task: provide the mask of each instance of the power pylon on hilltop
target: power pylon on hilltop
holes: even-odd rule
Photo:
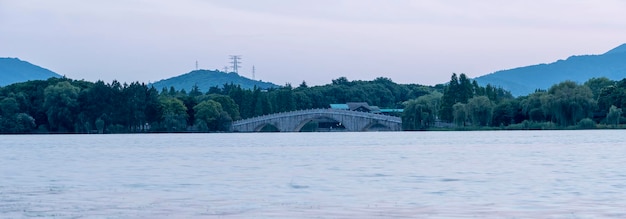
[[[241,60],[241,55],[230,55],[231,62],[229,62],[233,65],[231,67],[233,71],[234,72],[238,74],[238,69],[240,66],[241,62],[238,60]]]

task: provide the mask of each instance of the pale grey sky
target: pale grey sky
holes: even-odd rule
[[[17,57],[75,79],[133,82],[152,82],[189,72],[194,69],[197,60],[201,69],[220,69],[229,64],[228,55],[243,55],[241,75],[252,78],[252,65],[256,65],[256,78],[282,85],[289,83],[297,85],[304,80],[311,85],[328,84],[333,79],[344,76],[351,80],[371,80],[377,77],[387,77],[398,83],[436,84],[448,81],[451,73],[465,73],[472,78],[499,70],[565,59],[571,55],[600,54],[626,42],[626,1],[620,0],[344,0],[175,0],[0,0],[0,57]]]

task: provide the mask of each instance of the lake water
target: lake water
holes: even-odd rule
[[[622,130],[586,131],[402,132],[318,133],[158,134],[122,135],[0,135],[0,217],[5,218],[326,218],[615,218],[626,218],[626,132]]]

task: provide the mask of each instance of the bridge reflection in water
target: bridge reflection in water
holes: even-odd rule
[[[312,109],[310,110],[303,110],[279,113],[251,118],[249,119],[234,121],[232,127],[234,132],[251,132],[270,131],[289,132],[314,131],[402,131],[402,123],[401,118],[393,116],[354,111],[331,109]]]

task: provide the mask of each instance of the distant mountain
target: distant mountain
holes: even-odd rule
[[[210,87],[216,86],[222,88],[224,84],[231,84],[239,85],[245,89],[253,89],[255,86],[262,89],[273,88],[278,86],[272,83],[253,80],[241,76],[236,73],[226,73],[218,71],[204,70],[197,70],[182,75],[158,81],[152,84],[156,89],[160,90],[164,88],[169,88],[173,86],[176,90],[184,89],[189,92],[195,84],[198,86],[201,92],[207,92]]]
[[[63,77],[56,73],[49,70],[22,60],[15,58],[0,58],[0,86],[4,86],[20,82],[25,82],[31,80],[45,80],[52,77]]]
[[[574,81],[579,83],[583,83],[592,78],[606,77],[612,80],[620,80],[626,77],[626,43],[600,55],[590,55],[572,56],[565,60],[561,60],[548,64],[542,64],[499,71],[475,78],[476,81],[481,85],[491,84],[509,90],[515,96],[520,96],[527,95],[533,92],[537,89],[547,89],[551,86],[566,80]]]

